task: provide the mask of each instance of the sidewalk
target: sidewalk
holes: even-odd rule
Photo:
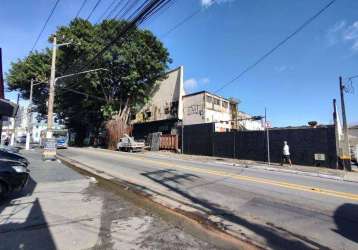
[[[357,166],[352,166],[353,171],[349,172],[342,170],[333,169],[321,167],[312,166],[294,165],[290,168],[287,164],[283,166],[277,163],[271,163],[268,167],[267,163],[262,162],[258,162],[250,160],[245,160],[226,158],[207,156],[179,154],[168,151],[146,151],[142,153],[147,156],[173,159],[187,161],[202,162],[208,164],[220,164],[246,168],[262,169],[268,171],[274,171],[290,173],[301,175],[304,175],[322,178],[338,180],[343,181],[358,182],[358,170]]]

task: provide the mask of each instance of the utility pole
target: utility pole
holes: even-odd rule
[[[269,129],[267,123],[267,111],[265,107],[265,123],[266,133],[267,149],[267,161],[269,167],[270,165],[270,146],[269,133]]]
[[[343,138],[342,153],[341,158],[343,166],[346,171],[352,171],[351,164],[351,160],[349,144],[348,133],[348,128],[346,114],[344,97],[344,93],[345,87],[343,83],[342,77],[339,77],[340,94],[341,100],[342,117],[343,127]]]
[[[26,140],[26,144],[25,149],[28,150],[30,149],[30,136],[32,124],[32,101],[33,93],[34,79],[31,79],[30,91],[30,95],[28,108],[27,113],[27,127]]]
[[[50,82],[49,91],[48,110],[47,125],[47,129],[46,138],[52,138],[53,117],[53,107],[54,103],[55,87],[55,73],[56,61],[57,41],[56,35],[54,35],[53,38],[53,43],[52,58],[51,71]]]
[[[13,132],[11,136],[11,138],[10,145],[13,146],[15,141],[16,127],[16,115],[14,118],[13,128]],[[20,94],[18,94],[17,99],[17,105],[19,105],[19,102]]]
[[[340,126],[338,122],[338,117],[337,110],[336,99],[333,99],[333,108],[334,112],[333,113],[333,117],[335,129],[336,147],[337,157],[336,168],[338,169],[340,165],[339,158],[341,155],[340,138],[339,130]]]

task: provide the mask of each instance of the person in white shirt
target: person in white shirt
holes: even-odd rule
[[[284,140],[284,144],[282,154],[281,166],[283,166],[284,162],[288,162],[291,167],[292,165],[292,163],[290,157],[290,151],[289,147],[286,140],[285,142]]]

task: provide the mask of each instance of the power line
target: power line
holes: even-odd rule
[[[114,19],[125,19],[125,18],[130,11],[137,5],[138,5],[139,1],[140,0],[132,0],[132,2],[129,6],[128,3],[130,2],[127,2],[125,6],[119,11],[118,12],[115,16]],[[137,10],[143,6],[141,4],[140,6]],[[136,13],[136,12],[137,11],[133,12]],[[128,17],[131,18],[131,16]]]
[[[113,14],[114,14],[122,3],[124,1],[119,1],[113,8],[106,17],[105,19],[109,19],[112,15]]]
[[[170,34],[172,32],[187,22],[192,18],[198,14],[203,10],[201,9],[199,9],[193,12],[182,20],[175,25],[160,37],[164,38]]]
[[[176,2],[171,2],[164,7],[161,7],[155,14],[157,15],[153,18],[151,19],[154,20],[160,17],[161,15],[162,17],[162,14],[172,7],[175,3]]]
[[[88,63],[79,68],[78,71],[82,71],[87,67],[93,64],[93,62],[112,46],[112,45],[120,40],[120,39],[125,38],[129,31],[130,31],[134,28],[140,24],[145,20],[148,20],[148,13],[150,14],[154,10],[159,7],[163,5],[167,5],[171,0],[146,0],[141,6],[136,9],[134,13],[130,16],[128,22],[124,27],[123,29],[119,30],[117,34],[114,39],[111,40],[109,44],[106,45],[92,57],[91,58],[88,62]],[[137,16],[133,14],[138,13]],[[67,70],[69,67],[68,65]]]
[[[34,50],[39,40],[47,25],[55,10],[57,6],[60,1],[61,0],[56,0],[56,1],[50,12],[50,13],[45,22],[39,34],[36,39],[34,44],[33,45],[31,50],[30,53]]]
[[[108,7],[106,9],[97,20],[96,23],[100,22],[102,19],[113,6],[117,0],[112,0],[112,1]]]
[[[202,12],[203,8],[199,8],[190,14],[182,20],[180,21],[171,28],[168,31],[161,35],[162,38],[164,38],[166,37],[172,32],[178,28],[183,25],[191,19],[197,15]],[[216,3],[217,0],[212,0],[212,4]]]
[[[92,9],[88,16],[87,16],[86,20],[89,20],[92,15],[102,0],[98,0],[95,5]]]
[[[286,37],[271,49],[259,58],[252,64],[247,67],[240,73],[231,80],[226,83],[214,92],[215,93],[216,93],[220,91],[240,78],[259,64],[281,47],[288,41],[293,37],[296,35],[312,22],[317,18],[331,6],[337,0],[332,0],[321,9],[315,14],[307,20],[301,25],[293,32]]]
[[[158,8],[162,5],[164,4],[164,5],[168,4],[171,0],[153,0],[149,1],[146,1],[146,3],[144,7],[140,10],[135,10],[140,12],[130,20],[128,24],[121,30],[119,32],[115,38],[108,44],[104,47],[90,59],[89,63],[85,64],[83,67],[81,67],[79,71],[81,71],[85,68],[91,65],[94,61],[97,58],[110,48],[113,44],[117,42],[126,35],[131,30],[138,25],[143,22],[149,13],[151,13],[154,9]]]
[[[76,14],[75,18],[77,18],[84,7],[88,0],[84,0],[81,5]]]

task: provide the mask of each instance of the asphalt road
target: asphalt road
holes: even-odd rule
[[[93,178],[89,178],[78,173],[57,161],[49,162],[43,162],[39,150],[23,152],[30,162],[31,178],[26,189],[21,192],[12,194],[5,200],[0,202],[0,249],[8,250],[17,249],[42,249],[46,250],[61,249],[67,250],[74,249],[197,249],[216,249],[214,246],[185,232],[180,228],[163,220],[158,216],[139,207],[115,193],[99,185]]]
[[[177,160],[168,158],[148,156],[144,154],[125,153],[83,148],[71,148],[60,152],[65,156],[93,167],[100,171],[108,172],[120,178],[146,186],[176,198],[180,198],[204,209],[210,214],[219,216],[232,223],[240,226],[247,237],[275,249],[358,249],[358,184],[347,182],[255,169],[234,167],[213,163],[208,164]]]

